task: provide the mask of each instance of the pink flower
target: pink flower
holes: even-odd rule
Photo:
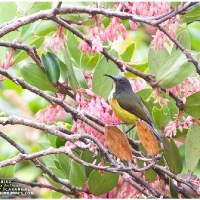
[[[52,36],[52,42],[51,47],[55,54],[56,52],[57,54],[57,50],[58,48],[63,46],[65,42],[69,41],[68,40],[67,37],[64,33],[63,31],[63,27],[59,25],[58,29]]]
[[[38,121],[43,121],[41,122],[46,123],[51,122],[53,125],[55,122],[55,120],[59,113],[61,115],[59,116],[61,120],[65,120],[64,119],[65,112],[63,108],[56,104],[54,104],[49,106],[45,109],[43,109],[39,111],[35,114],[35,116]],[[57,93],[57,95],[59,98],[63,99],[63,96],[62,95]]]

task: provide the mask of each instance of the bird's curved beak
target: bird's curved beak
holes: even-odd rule
[[[116,81],[116,77],[113,76],[109,74],[103,74],[103,76],[107,76],[114,80],[115,81]]]

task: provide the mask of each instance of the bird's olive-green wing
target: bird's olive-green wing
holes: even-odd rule
[[[128,111],[143,120],[150,124],[152,124],[152,120],[150,115],[147,109],[143,104],[140,98],[134,93],[130,92],[129,93],[123,92],[125,93],[121,93],[116,96],[118,102],[121,107],[127,111]]]

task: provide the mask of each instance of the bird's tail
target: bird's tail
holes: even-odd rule
[[[163,143],[164,147],[169,150],[169,148],[166,144],[158,133],[157,133],[152,125],[148,124],[148,126],[150,129],[154,134],[157,139],[158,140]]]

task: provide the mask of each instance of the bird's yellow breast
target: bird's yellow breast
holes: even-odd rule
[[[130,113],[121,107],[120,106],[118,103],[116,98],[111,98],[109,102],[115,114],[121,121],[130,125],[135,125],[136,121],[138,117]]]

